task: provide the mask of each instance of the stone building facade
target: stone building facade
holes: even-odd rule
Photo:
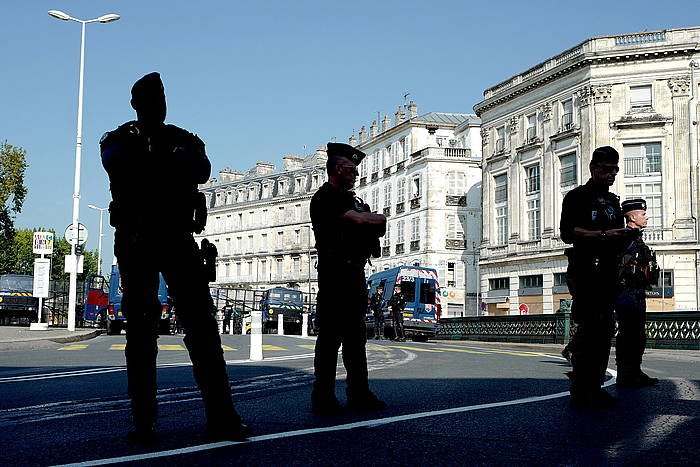
[[[205,237],[216,245],[219,253],[217,261],[217,279],[213,286],[236,287],[266,289],[277,286],[294,288],[306,292],[316,293],[317,288],[315,242],[309,216],[309,205],[312,194],[327,180],[325,166],[326,155],[324,146],[313,154],[304,158],[292,155],[283,156],[282,170],[277,172],[274,163],[260,162],[246,173],[225,169],[219,172],[219,180],[213,179],[199,187],[208,200],[208,217],[205,231],[195,237],[199,240]]]
[[[442,317],[474,316],[478,311],[476,274],[480,241],[481,210],[480,199],[481,172],[479,165],[481,158],[480,121],[475,115],[431,112],[418,116],[416,104],[411,103],[405,107],[398,107],[392,127],[388,116],[382,118],[381,128],[376,120],[367,134],[365,127],[360,130],[359,141],[353,136],[349,141],[368,155],[359,166],[360,174],[355,192],[376,212],[384,213],[388,217],[387,232],[381,241],[382,256],[367,266],[367,274],[401,265],[416,265],[437,269],[441,288]]]
[[[592,38],[484,91],[484,100],[473,107],[482,120],[483,154],[483,235],[480,260],[482,308],[486,314],[554,313],[569,296],[564,275],[567,265],[563,244],[558,234],[562,199],[569,190],[588,181],[591,152],[598,146],[611,145],[621,154],[619,175],[612,190],[623,199],[642,197],[648,201],[649,224],[644,238],[657,253],[663,276],[647,300],[649,311],[697,310],[698,278],[697,89],[694,60],[700,52],[700,27],[668,30]]]
[[[481,229],[481,170],[481,137],[478,117],[469,114],[429,113],[417,116],[417,105],[410,103],[396,112],[393,124],[387,115],[382,120],[380,128],[376,121],[348,141],[369,155],[359,166],[360,174],[354,191],[377,212],[382,212],[389,217],[387,235],[381,240],[382,256],[367,267],[367,274],[399,265],[416,265],[437,268],[442,288],[443,316],[463,316],[477,314],[477,269]],[[260,162],[246,173],[225,169],[219,172],[219,180],[213,179],[200,187],[208,201],[208,220],[206,229],[197,239],[205,237],[214,243],[219,251],[216,286],[264,289],[276,286],[290,287],[314,294],[317,290],[315,242],[309,216],[309,205],[312,195],[327,179],[325,164],[327,157],[324,146],[308,157],[284,156],[282,170],[277,172],[273,163]]]

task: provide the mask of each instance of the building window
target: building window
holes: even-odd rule
[[[240,278],[242,275],[242,266],[241,262],[237,262],[236,265],[236,279],[240,279]]]
[[[419,217],[415,216],[411,219],[411,241],[418,241],[420,238],[420,233],[419,229],[420,223]]]
[[[495,207],[496,235],[497,243],[502,245],[507,243],[508,235],[508,209],[507,204],[508,198],[507,175],[505,174],[494,177],[494,197]]]
[[[377,173],[379,170],[379,152],[375,151],[372,156],[372,173]]]
[[[372,212],[378,212],[379,200],[379,189],[380,188],[376,187],[372,189],[371,196],[371,208]]]
[[[401,203],[405,201],[406,195],[406,182],[405,178],[401,177],[397,182],[397,203]]]
[[[242,237],[237,237],[236,240],[236,253],[241,255],[243,246],[242,245]]]
[[[456,285],[456,279],[455,262],[448,262],[447,265],[447,284],[446,282],[447,287],[455,287]]]
[[[225,248],[224,251],[224,255],[230,255],[231,253],[231,238],[226,238]]]
[[[278,207],[278,224],[284,224],[285,222],[285,209],[283,206],[279,206],[281,207]]]
[[[400,219],[397,224],[397,239],[396,237],[397,244],[403,244],[404,242],[404,227],[405,223],[404,219]]]
[[[448,187],[448,195],[453,196],[464,196],[466,192],[466,174],[463,172],[454,171],[450,171],[447,175]]]
[[[526,276],[520,276],[519,280],[520,284],[520,288],[541,288],[543,285],[543,275],[528,275]]]
[[[562,101],[561,106],[562,113],[561,120],[561,131],[569,130],[573,128],[573,99]]]
[[[267,209],[263,209],[261,215],[261,225],[266,226],[268,225],[268,211]]]
[[[300,221],[302,218],[302,213],[301,204],[297,204],[296,206],[295,204],[295,219],[296,221]]]
[[[630,107],[633,109],[647,108],[652,107],[652,85],[643,85],[641,86],[630,86]]]
[[[294,234],[294,240],[296,245],[300,245],[301,243],[301,230],[299,229],[295,229]]]
[[[224,277],[228,278],[230,275],[230,265],[229,263],[225,263],[225,273]]]
[[[566,273],[554,273],[553,276],[553,286],[556,287],[568,286],[566,279]]]
[[[526,142],[530,143],[535,141],[537,137],[536,118],[536,114],[531,114],[526,117]]]
[[[391,207],[392,199],[391,201],[392,196],[391,189],[391,183],[386,183],[384,186],[384,207],[387,208]]]
[[[412,178],[412,189],[411,198],[413,199],[420,198],[421,196],[421,180],[420,176],[416,176]]]
[[[540,165],[535,165],[526,168],[526,208],[528,227],[528,239],[533,240],[540,239]]]
[[[647,204],[647,211],[648,218],[647,230],[663,228],[662,215],[662,184],[660,180],[651,182],[629,183],[625,183],[625,198],[628,199],[642,198],[646,200]]]
[[[267,280],[267,261],[265,260],[261,260],[260,263],[260,278],[257,280]]]
[[[248,238],[248,245],[247,252],[253,252],[253,243],[254,245],[253,235],[249,235]]]
[[[261,239],[261,251],[266,252],[264,251],[268,251],[269,246],[268,241],[268,235],[265,233],[263,233]]]
[[[302,187],[303,179],[299,178],[296,178],[295,181],[295,193],[298,193],[302,191]]]
[[[294,257],[293,260],[293,266],[295,277],[300,277],[301,269],[301,261],[300,257]]]
[[[393,165],[394,165],[395,157],[395,153],[393,150],[393,145],[389,145],[385,148],[384,152],[385,156],[384,161],[384,167],[389,167]]]
[[[282,258],[278,258],[277,260],[276,258],[276,275],[278,279],[282,277],[283,269],[283,260]]]
[[[282,231],[278,231],[280,232],[277,232],[277,247],[278,249],[283,248],[284,240],[284,234]]]
[[[566,188],[571,188],[577,185],[577,168],[576,153],[570,154],[560,157],[560,186]]]
[[[643,144],[624,145],[624,176],[642,176],[658,174],[662,173],[661,143],[647,143]]]
[[[382,246],[386,248],[389,248],[391,243],[391,224],[387,222],[386,227],[386,231],[384,236],[382,240]]]
[[[406,150],[406,138],[404,137],[399,140],[399,144],[397,150],[397,157],[395,161],[400,162],[404,161],[407,155]]]
[[[464,240],[463,219],[456,214],[447,214],[447,239],[452,240]]]
[[[509,290],[510,288],[509,277],[504,277],[500,278],[489,279],[489,290]]]
[[[237,229],[239,230],[243,229],[243,213],[238,213],[237,220]]]
[[[495,151],[496,153],[500,153],[505,151],[505,125],[500,127],[496,128]]]

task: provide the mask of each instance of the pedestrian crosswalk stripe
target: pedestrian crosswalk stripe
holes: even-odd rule
[[[420,348],[404,346],[388,346],[388,347],[401,349],[412,350],[422,352],[442,352],[442,350],[433,350],[424,348]]]
[[[366,349],[369,350],[388,350],[386,349],[381,347],[371,346],[367,346]]]
[[[288,349],[271,345],[263,345],[263,350],[280,351],[288,350]]]
[[[303,344],[301,345],[297,345],[297,347],[308,349],[315,349],[315,345],[313,344]]]
[[[111,345],[109,350],[125,350],[126,344],[114,344],[112,345]]]
[[[159,350],[167,350],[165,351],[172,350],[186,350],[183,346],[175,344],[176,345],[163,344],[159,344],[158,347]]]
[[[438,348],[440,349],[435,348],[435,350],[448,351],[459,352],[475,354],[486,354],[489,352],[484,352],[469,350],[464,349],[444,348]]]
[[[236,349],[222,344],[221,346],[223,350],[228,351],[234,351],[238,349]]]
[[[86,344],[73,344],[63,347],[62,347],[57,350],[79,350],[87,348],[89,346]]]

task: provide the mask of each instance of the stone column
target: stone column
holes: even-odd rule
[[[688,108],[690,85],[690,76],[681,76],[668,79],[668,85],[672,92],[673,115],[673,155],[674,167],[672,176],[673,184],[673,193],[675,204],[675,220],[673,224],[673,238],[679,240],[694,239],[694,222],[692,218],[690,196],[691,196],[690,175],[691,166],[688,135],[690,135]]]
[[[610,124],[611,120],[611,95],[612,85],[603,84],[599,85],[591,86],[590,89],[593,95],[594,107],[593,115],[594,119],[594,147],[580,155],[580,160],[581,174],[580,180],[583,182],[589,178],[589,167],[592,155],[593,149],[602,146],[614,146],[612,139]],[[622,152],[622,148],[615,148]]]
[[[551,271],[551,264],[546,263],[542,265],[543,276],[542,299],[542,310],[543,314],[551,314],[554,312],[553,305],[552,286],[553,288],[553,274]]]
[[[489,143],[489,130],[485,128],[481,128],[482,146],[482,168],[483,166],[481,194],[482,198],[482,222],[481,226],[482,230],[482,245],[488,245],[490,236],[491,199],[491,189],[489,165],[486,161]]]
[[[542,164],[540,169],[541,183],[541,207],[542,237],[545,238],[558,235],[558,220],[554,214],[558,211],[554,205],[558,188],[558,177],[555,171],[553,148],[550,144],[546,144],[550,137],[554,132],[551,123],[552,105],[546,102],[538,107],[538,120],[541,121],[541,130],[540,134],[542,139]]]
[[[520,116],[515,116],[510,119],[508,124],[510,140],[509,153],[510,166],[508,170],[508,210],[509,240],[519,241],[521,211],[520,194],[520,182],[521,182],[519,158],[515,149],[519,144],[519,123],[523,118]]]

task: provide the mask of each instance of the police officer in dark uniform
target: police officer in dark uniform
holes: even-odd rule
[[[383,337],[384,331],[384,309],[385,301],[383,297],[384,289],[380,285],[371,299],[370,305],[374,318],[374,338],[380,341]]]
[[[618,400],[601,388],[605,378],[614,326],[613,310],[619,290],[617,278],[617,265],[618,255],[625,240],[631,239],[631,231],[625,228],[618,197],[608,189],[614,183],[618,170],[619,153],[613,148],[606,146],[595,149],[590,165],[591,177],[587,183],[570,191],[563,200],[560,228],[561,237],[564,242],[574,245],[565,251],[568,258],[567,282],[573,298],[572,309],[572,318],[578,327],[570,345],[572,367],[571,378],[571,407],[575,409],[599,409],[615,406]]]
[[[315,349],[315,380],[312,395],[312,409],[315,413],[325,415],[337,415],[344,412],[335,395],[335,383],[338,351],[342,343],[343,360],[347,373],[347,395],[348,407],[358,410],[377,410],[385,408],[386,404],[375,396],[369,388],[366,354],[366,326],[364,320],[368,301],[364,267],[370,256],[379,256],[379,239],[386,231],[386,216],[379,214],[371,213],[369,207],[351,192],[358,173],[357,166],[366,155],[348,144],[328,143],[327,148],[328,159],[326,165],[329,180],[313,195],[310,205],[310,215],[315,235],[318,254],[318,285],[316,324],[319,328]]]
[[[659,270],[654,252],[645,243],[641,234],[647,224],[646,203],[644,199],[631,199],[623,202],[621,206],[628,227],[638,233],[620,256],[619,269],[619,279],[622,290],[618,296],[615,308],[618,324],[618,332],[616,340],[617,385],[625,387],[640,387],[656,385],[659,379],[647,376],[641,369],[642,358],[646,343],[646,291],[659,280]]]
[[[401,286],[397,284],[394,288],[394,291],[389,301],[388,307],[389,306],[394,332],[394,338],[399,341],[405,341],[405,335],[403,323],[403,313],[406,303],[405,299],[401,290]]]
[[[102,163],[109,176],[112,199],[110,206],[110,224],[116,228],[114,250],[121,273],[123,292],[122,306],[128,322],[125,353],[134,429],[129,435],[130,442],[139,443],[154,441],[157,415],[156,387],[157,328],[161,310],[158,298],[159,271],[163,275],[174,303],[178,319],[185,331],[184,341],[192,361],[194,377],[201,391],[206,413],[208,437],[213,440],[244,440],[250,433],[233,407],[229,382],[208,282],[211,278],[205,265],[213,260],[211,254],[201,254],[192,234],[203,230],[206,219],[206,208],[203,195],[198,192],[197,185],[208,180],[211,167],[202,142],[198,137],[176,126],[164,124],[166,109],[164,88],[158,73],[149,73],[133,84],[131,104],[137,115],[137,120],[128,122],[105,134],[100,142]]]

